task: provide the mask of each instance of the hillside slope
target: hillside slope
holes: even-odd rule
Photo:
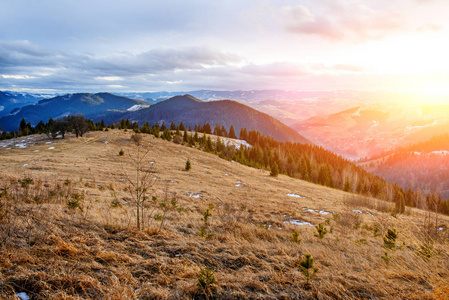
[[[51,117],[55,119],[71,114],[84,114],[87,118],[95,116],[100,119],[112,111],[120,110],[118,111],[126,110],[136,105],[142,105],[143,101],[113,95],[108,93],[88,94],[90,93],[79,93],[75,94],[69,94],[39,101],[37,104],[25,106],[11,114],[4,116],[0,118],[0,127],[7,131],[17,130],[19,124],[22,118],[29,122],[34,126],[41,120],[45,122]]]
[[[436,229],[423,212],[413,209],[395,218],[387,211],[389,203],[361,197],[283,176],[274,179],[266,172],[243,166],[194,149],[144,135],[140,148],[130,141],[131,132],[111,130],[107,132],[92,132],[77,140],[70,134],[63,140],[48,140],[40,136],[28,136],[21,148],[11,149],[1,147],[0,199],[9,209],[1,220],[0,235],[4,246],[0,248],[0,299],[23,291],[34,299],[64,298],[157,299],[213,298],[222,299],[273,299],[277,298],[324,299],[409,299],[443,299],[447,296],[449,273],[448,217],[440,216]],[[127,180],[135,180],[136,165],[131,158],[148,151],[145,161],[153,182],[149,196],[157,196],[157,201],[148,201],[145,213],[145,230],[135,230],[135,209]],[[297,265],[307,252],[312,255],[318,274],[308,287]],[[203,291],[198,285],[198,277],[206,267],[213,269],[216,282]],[[398,238],[394,249],[385,249],[383,238],[389,228],[398,230]],[[322,240],[316,236],[315,225],[323,223],[329,231]],[[423,248],[427,234],[432,234],[433,244]],[[187,158],[191,160],[192,168],[188,173],[184,169]],[[291,241],[295,230],[299,232],[300,243]],[[210,214],[206,226],[203,217],[211,203]],[[205,237],[198,236],[205,225]],[[122,148],[125,156],[117,155]]]
[[[168,125],[173,120],[177,125],[182,121],[185,125],[193,128],[195,124],[209,123],[213,127],[217,123],[228,129],[233,125],[237,136],[243,126],[250,130],[256,130],[279,141],[287,141],[305,143],[310,143],[308,140],[284,124],[270,116],[237,102],[229,100],[225,100],[206,102],[200,100],[190,95],[177,96],[135,112],[128,112],[112,117],[117,120],[117,116],[127,118],[142,124],[147,121],[151,124],[164,122]]]
[[[449,134],[436,136],[424,142],[394,149],[385,153],[363,161],[358,164],[370,172],[382,177],[391,182],[395,182],[405,188],[419,189],[425,193],[430,192],[438,191],[445,199],[449,197]]]

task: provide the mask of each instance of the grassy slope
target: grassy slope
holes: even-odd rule
[[[13,218],[0,222],[0,297],[7,297],[16,292],[26,292],[35,299],[96,299],[203,298],[203,292],[197,287],[199,269],[208,266],[214,268],[217,285],[213,295],[219,298],[299,298],[303,299],[416,298],[440,299],[448,292],[449,264],[448,229],[441,230],[433,248],[434,254],[429,260],[416,252],[423,241],[421,233],[425,218],[424,211],[412,210],[396,218],[380,211],[389,204],[372,199],[367,199],[284,176],[273,178],[266,172],[243,166],[191,148],[144,136],[143,148],[150,149],[147,161],[154,161],[154,194],[163,200],[167,191],[174,193],[185,211],[168,213],[163,230],[158,232],[160,221],[152,221],[149,229],[138,231],[134,228],[134,210],[125,189],[124,173],[134,174],[128,154],[135,155],[138,148],[129,141],[130,133],[115,131],[90,133],[78,140],[71,136],[50,146],[44,139],[25,149],[0,149],[0,186],[10,186],[9,191],[24,200],[24,189],[17,187],[17,179],[31,177],[35,181],[28,191],[28,197],[50,198],[49,203],[37,205],[23,201],[15,202]],[[305,253],[311,253],[319,270],[309,290],[296,266]],[[328,217],[333,230],[321,240],[314,236],[315,227],[299,226],[284,222],[293,219],[317,224],[325,222]],[[214,204],[209,230],[214,236],[206,239],[198,236],[202,215],[209,204]],[[389,228],[396,228],[399,233],[396,250],[384,250],[382,237]],[[84,191],[85,197],[81,204],[84,212],[69,209],[65,203],[66,196]],[[295,228],[300,231],[301,244],[293,243],[290,239]],[[45,196],[59,184],[61,196]],[[123,208],[111,208],[111,202],[116,197]],[[183,170],[188,157],[192,163],[192,171]],[[324,210],[333,214],[323,216],[317,211],[310,212],[305,209]],[[449,225],[448,217],[440,217],[439,225]],[[388,265],[381,257],[387,251],[391,259]],[[287,193],[296,193],[306,198],[288,197]],[[373,229],[377,225],[381,236],[374,236]],[[120,149],[124,149],[125,157],[117,156]],[[192,194],[201,194],[200,198],[188,197]],[[62,183],[68,178],[71,182],[70,186]],[[268,231],[264,225],[271,225]]]

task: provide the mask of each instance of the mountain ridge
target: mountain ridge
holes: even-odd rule
[[[12,114],[0,117],[0,127],[7,131],[17,130],[19,122],[23,118],[34,126],[41,120],[45,122],[51,117],[55,119],[70,114],[84,114],[87,118],[99,115],[106,115],[112,111],[125,110],[135,105],[144,105],[143,101],[128,98],[107,93],[99,93],[95,94],[87,93],[77,93],[73,94],[67,94],[63,95],[41,100],[34,104],[25,106],[16,111]]]
[[[237,135],[242,127],[251,130],[257,130],[264,134],[275,138],[280,141],[285,141],[305,143],[310,143],[310,141],[280,121],[266,114],[241,103],[232,100],[202,101],[190,95],[184,95],[182,96],[176,96],[165,101],[160,102],[138,111],[132,112],[118,113],[114,118],[120,117],[132,120],[142,124],[148,121],[150,124],[163,121],[167,123],[172,121],[178,124],[182,121],[185,126],[190,126],[193,128],[195,124],[200,124],[209,123],[213,127],[217,123],[229,130],[232,124]]]

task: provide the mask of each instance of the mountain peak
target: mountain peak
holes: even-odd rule
[[[168,101],[188,101],[201,102],[205,102],[189,94],[186,94],[184,95],[175,96],[167,100]]]

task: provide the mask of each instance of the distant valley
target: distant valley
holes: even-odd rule
[[[370,105],[359,106],[334,114],[313,117],[290,126],[301,133],[312,141],[332,151],[351,159],[370,157],[395,148],[424,141],[436,135],[448,132],[449,128],[449,106],[444,105],[436,106],[415,106],[383,105],[374,104]]]

